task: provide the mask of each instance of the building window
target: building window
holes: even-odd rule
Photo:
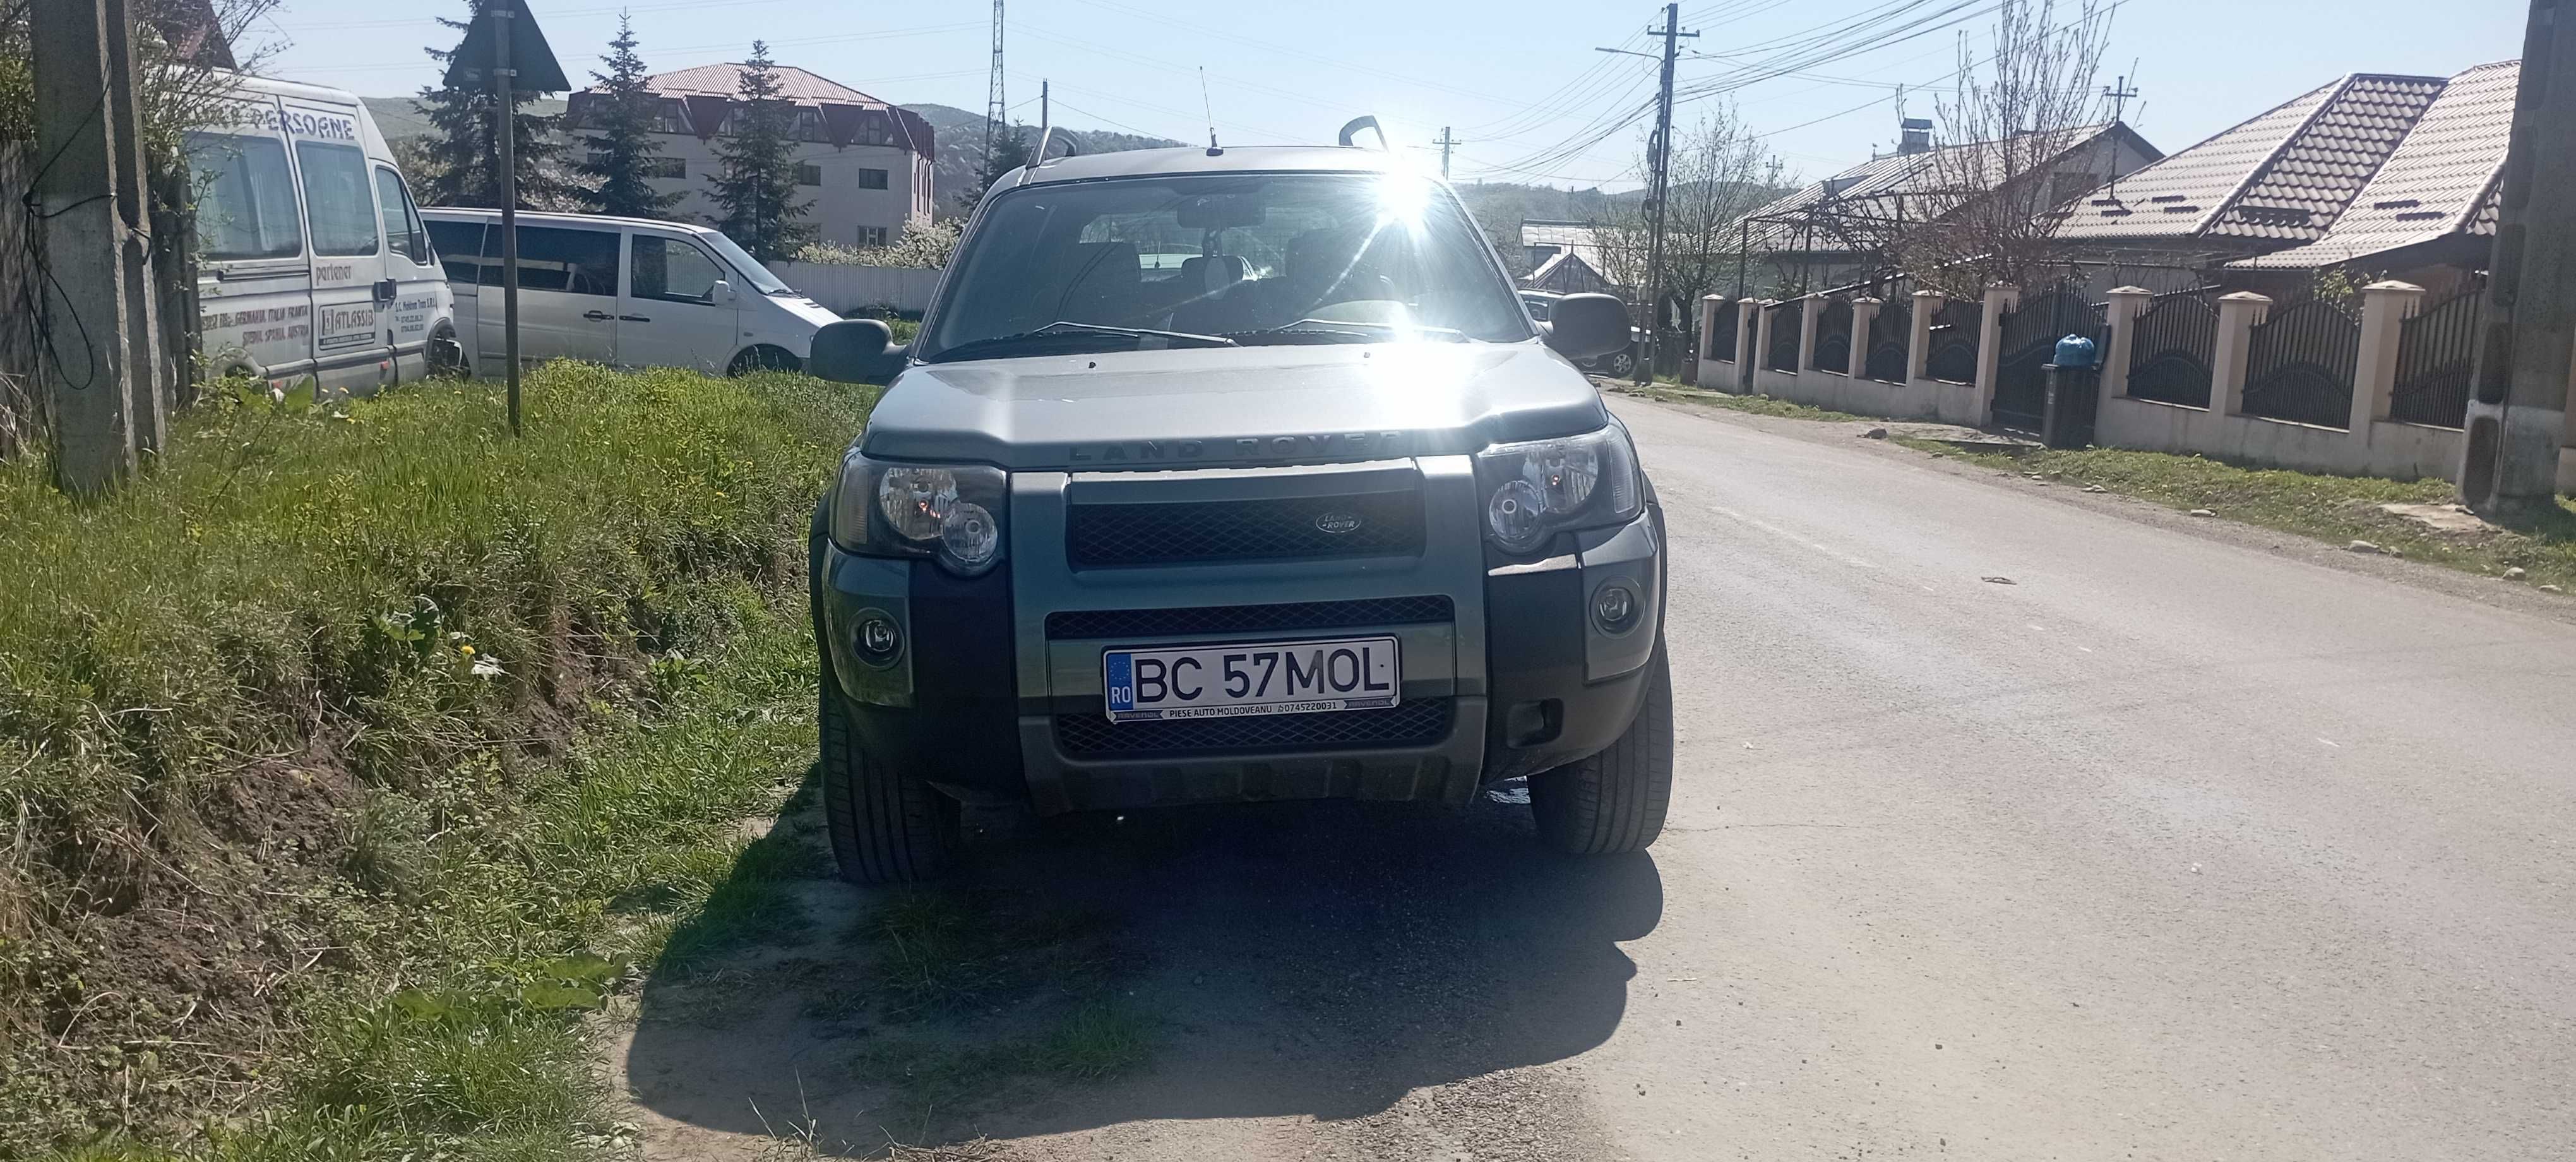
[[[854,171],[857,187],[864,189],[876,189],[880,190],[889,188],[889,170],[875,168],[859,168]]]
[[[653,129],[659,132],[669,134],[687,134],[692,132],[684,103],[676,98],[664,98],[657,102]]]
[[[796,183],[801,186],[820,187],[823,183],[821,167],[817,164],[807,163],[799,163],[796,167]]]
[[[822,114],[819,108],[800,108],[796,110],[794,135],[797,140],[809,142],[823,142],[828,141]]]
[[[862,226],[857,228],[857,244],[862,247],[881,247],[888,244],[888,228],[880,226]]]

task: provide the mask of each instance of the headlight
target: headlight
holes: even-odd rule
[[[1634,518],[1641,508],[1641,491],[1632,448],[1624,430],[1615,425],[1583,436],[1493,446],[1476,455],[1476,474],[1486,497],[1486,535],[1502,548],[1517,553],[1529,552],[1558,531],[1618,524]]]
[[[831,537],[845,551],[864,555],[933,557],[954,574],[971,577],[986,572],[1003,558],[1005,542],[1002,525],[1006,507],[1008,475],[999,469],[976,465],[920,465],[874,461],[853,450],[845,455],[832,509]]]

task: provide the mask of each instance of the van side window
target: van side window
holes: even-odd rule
[[[712,303],[712,284],[725,277],[724,268],[698,248],[684,241],[639,235],[633,238],[631,293],[633,297],[700,303]]]
[[[224,134],[190,134],[187,140],[188,165],[201,184],[196,214],[206,259],[219,261],[294,257],[302,252],[302,234],[297,218],[293,184],[283,144],[275,139]]]
[[[448,281],[460,285],[476,285],[483,269],[482,249],[484,226],[479,222],[433,221],[425,226],[434,242],[437,255],[445,268]],[[498,285],[497,269],[489,280],[489,284]]]
[[[429,244],[422,222],[400,177],[394,170],[380,166],[374,171],[378,205],[385,224],[387,236],[392,250],[405,256],[416,265],[426,265],[429,260]]]
[[[376,254],[379,244],[374,195],[370,191],[364,154],[358,147],[311,141],[296,142],[297,161],[302,173],[316,256],[363,256]]]
[[[520,278],[522,288],[614,297],[616,293],[619,234],[602,231],[522,226],[518,229]],[[487,267],[488,277],[497,283],[499,262]],[[497,250],[498,238],[487,244]]]

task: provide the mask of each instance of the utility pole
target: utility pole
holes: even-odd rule
[[[1664,321],[1661,298],[1662,268],[1669,173],[1675,67],[1679,38],[1695,38],[1698,34],[1678,30],[1678,2],[1666,4],[1666,19],[1660,33],[1664,41],[1660,69],[1657,126],[1652,142],[1653,163],[1650,242],[1647,291],[1648,349],[1637,362],[1635,383],[1642,386],[1652,382],[1654,357],[1661,342],[1660,332]]]
[[[994,0],[991,22],[991,40],[986,121],[983,160],[983,168],[988,172],[993,165],[995,137],[1006,114],[1004,56],[1005,0]]]
[[[510,46],[516,3],[491,4],[486,10],[493,19],[495,54],[492,74],[496,92],[495,127],[501,196],[501,213],[507,423],[512,437],[521,435],[521,368],[520,363],[518,237],[516,233],[515,104],[512,93],[515,74]]]
[[[2484,298],[2459,479],[2462,501],[2487,517],[2525,517],[2553,509],[2570,395],[2571,362],[2576,362],[2576,201],[2563,195],[2576,185],[2576,144],[2565,130],[2576,121],[2576,0],[2531,0],[2511,135],[2501,185],[2499,220]]]
[[[1450,127],[1444,126],[1440,138],[1433,142],[1441,147],[1441,174],[1444,181],[1448,181],[1450,174],[1451,150],[1455,145],[1466,143],[1453,138]]]
[[[158,332],[153,323],[148,241],[140,128],[131,77],[130,30],[122,0],[38,0],[31,12],[37,169],[28,208],[40,232],[38,327],[47,339],[42,379],[52,402],[56,484],[68,492],[91,494],[112,488],[135,468],[137,450],[158,450],[163,422]]]
[[[2140,95],[2139,90],[2131,83],[2128,75],[2120,75],[2114,84],[2103,89],[2102,96],[2114,102],[2113,126],[2117,130],[2123,123],[2126,101]],[[2111,138],[2111,155],[2106,186],[2106,196],[2116,199],[2116,184],[2120,176],[2120,143],[2115,132]]]

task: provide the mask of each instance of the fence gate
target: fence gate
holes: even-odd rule
[[[2389,417],[2392,421],[2456,428],[2463,428],[2470,391],[2478,322],[2485,287],[2482,280],[2471,280],[2464,288],[2401,324],[2395,380],[2389,405]]]
[[[1868,333],[1865,372],[1868,379],[1900,385],[1906,381],[1912,303],[1911,294],[1890,294],[1872,321]]]
[[[1792,304],[1783,304],[1771,309],[1771,341],[1765,364],[1772,370],[1793,373],[1798,370],[1797,359],[1801,338],[1802,314],[1789,309]]]
[[[2195,292],[2180,292],[2161,297],[2135,319],[2126,394],[2130,397],[2199,408],[2209,407],[2218,312]]]
[[[2045,412],[2045,366],[2052,360],[2055,344],[2066,335],[2082,335],[2093,339],[2099,350],[2104,344],[2105,308],[2095,306],[2070,287],[2059,284],[2036,296],[2025,296],[2019,308],[2003,316],[1999,326],[1999,356],[1991,419],[1998,426],[2035,432],[2041,429]]]
[[[1928,378],[1955,383],[1972,383],[1975,378],[1982,310],[1980,302],[1969,300],[1949,300],[1934,316],[1931,323],[1925,373]]]
[[[2247,376],[2242,406],[2243,414],[2335,428],[2348,427],[2358,358],[2359,322],[2339,304],[2325,299],[2309,299],[2272,312],[2266,322],[2252,328],[2249,339]]]
[[[1853,311],[1849,299],[1836,297],[1829,300],[1818,316],[1818,335],[1812,356],[1812,364],[1818,370],[1844,374],[1848,372],[1852,334]]]

